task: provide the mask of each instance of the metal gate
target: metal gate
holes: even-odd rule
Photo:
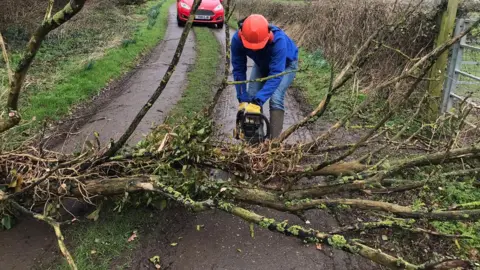
[[[447,70],[447,77],[445,83],[441,112],[451,112],[455,105],[462,101],[467,97],[469,97],[466,101],[476,109],[480,109],[480,38],[479,29],[473,29],[473,31],[465,36],[453,46],[453,50],[450,59]],[[458,19],[455,30],[455,36],[459,34],[469,27],[473,20],[467,19]]]

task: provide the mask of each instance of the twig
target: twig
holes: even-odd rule
[[[232,13],[230,10],[230,5],[232,0],[226,0],[227,2],[225,6],[225,13],[228,19],[224,25],[225,43],[225,55],[224,70],[224,74],[221,85],[217,90],[212,101],[212,104],[208,108],[207,113],[208,117],[212,115],[215,109],[215,106],[220,98],[225,89],[228,87],[228,78],[230,71],[230,62],[231,58],[230,47],[230,30],[228,22],[230,17]]]
[[[331,234],[339,234],[348,232],[368,230],[374,229],[395,227],[415,233],[424,233],[437,236],[449,238],[466,239],[472,239],[473,237],[466,235],[460,235],[446,234],[421,228],[417,228],[412,226],[408,220],[400,219],[396,219],[394,220],[387,220],[372,222],[367,222],[359,223],[352,225],[345,226],[329,232]],[[414,220],[411,221],[415,222]]]
[[[45,16],[44,21],[49,21],[47,20],[51,19],[51,14],[53,9],[54,3],[55,0],[49,0],[49,2]]]
[[[71,269],[76,270],[78,269],[72,256],[68,250],[64,242],[64,238],[61,231],[60,223],[51,218],[47,216],[38,214],[30,211],[25,208],[14,201],[10,201],[10,203],[14,208],[18,210],[22,213],[38,220],[43,221],[53,227],[55,234],[57,238],[57,242],[60,250],[67,261]]]
[[[234,195],[237,200],[263,205],[270,208],[282,211],[294,212],[322,207],[321,208],[338,205],[347,205],[361,209],[381,211],[391,213],[399,217],[406,218],[413,218],[431,220],[475,220],[480,218],[480,209],[469,210],[447,211],[438,210],[430,211],[413,210],[411,207],[379,201],[358,199],[324,199],[296,200],[286,201],[275,193],[256,189],[238,189]],[[283,194],[283,198],[288,198],[288,192]]]
[[[10,129],[20,123],[21,118],[18,112],[18,101],[23,84],[28,71],[42,43],[42,42],[49,33],[63,24],[80,12],[87,0],[70,0],[68,4],[51,18],[45,21],[38,27],[29,40],[22,58],[15,69],[15,72],[13,76],[13,80],[10,84],[10,88],[6,107],[6,111],[8,111],[8,115],[2,119],[0,119],[0,133]]]
[[[5,62],[6,64],[6,68],[9,80],[9,84],[11,84],[13,81],[13,73],[11,68],[8,54],[3,37],[1,33],[0,34],[0,45],[2,50],[2,54]]]
[[[480,19],[478,19],[466,30],[455,37],[452,38],[443,44],[437,47],[426,55],[422,57],[409,68],[403,71],[401,75],[394,78],[375,87],[374,92],[387,86],[398,83],[400,81],[406,78],[411,78],[410,76],[419,70],[422,65],[427,64],[427,66],[431,66],[434,62],[434,60],[440,56],[444,52],[454,44],[480,24]],[[304,150],[311,151],[317,144],[317,142],[325,140],[331,136],[334,132],[344,125],[347,121],[361,110],[363,110],[368,104],[368,98],[360,106],[344,117],[332,126],[324,133],[315,138],[314,140],[302,146]]]
[[[422,105],[426,102],[429,95],[429,93],[427,90],[419,103],[416,111],[408,120],[404,125],[402,128],[390,141],[395,141],[399,139],[407,130],[413,122],[418,116],[421,111],[422,107]],[[383,145],[383,146],[378,148],[362,157],[357,161],[362,162],[365,160],[369,157],[373,157],[374,155],[387,148],[388,144]],[[403,145],[403,143],[397,147],[397,149]],[[421,79],[422,78],[418,78],[417,80]]]
[[[263,82],[268,80],[286,75],[292,73],[304,72],[306,70],[304,69],[294,69],[296,70],[291,70],[282,72],[277,74],[265,77],[259,78],[253,80],[237,81],[228,81],[227,84],[230,85],[235,85],[248,83],[257,82]]]

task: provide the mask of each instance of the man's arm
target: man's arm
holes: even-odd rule
[[[231,46],[231,59],[233,71],[233,75],[234,81],[246,81],[247,61],[247,57],[241,41],[238,36],[238,33],[233,35]],[[247,86],[244,82],[243,84],[239,84],[235,85],[237,94],[237,98],[239,102],[249,102],[250,100],[247,91]]]
[[[272,50],[272,56],[271,61],[269,65],[269,72],[268,76],[272,76],[276,75],[285,71],[286,64],[287,48],[285,39],[280,39],[276,41]],[[280,84],[283,76],[268,79],[262,88],[256,95],[254,100],[261,104],[258,105],[263,105],[273,94]]]

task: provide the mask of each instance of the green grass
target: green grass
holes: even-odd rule
[[[133,250],[138,244],[140,239],[147,236],[142,234],[141,227],[151,220],[151,211],[144,208],[137,208],[130,206],[126,208],[120,213],[114,212],[112,205],[101,209],[99,220],[71,226],[64,230],[64,235],[72,244],[68,245],[78,269],[87,270],[92,270],[111,269],[112,265],[127,267],[130,261],[129,252]],[[67,263],[62,257],[59,265],[50,268],[64,270],[70,269]],[[130,242],[127,241],[135,230],[138,238]],[[119,259],[119,261],[114,260]]]
[[[24,135],[16,139],[20,141],[36,133],[43,120],[58,120],[67,115],[73,106],[87,100],[98,92],[111,81],[119,78],[128,71],[132,69],[139,60],[139,56],[154,48],[163,37],[166,31],[168,12],[168,7],[176,1],[172,0],[155,0],[138,7],[130,15],[133,19],[118,22],[117,24],[125,23],[129,26],[111,27],[108,31],[124,31],[131,34],[125,35],[113,46],[101,38],[105,36],[114,38],[110,33],[96,32],[97,36],[88,37],[86,33],[79,30],[78,35],[72,35],[72,40],[58,38],[54,35],[44,43],[30,72],[31,80],[35,79],[38,83],[29,84],[22,95],[20,110],[24,121],[37,120],[12,130],[15,136]],[[95,52],[100,56],[87,58],[92,54],[92,46],[101,47]],[[108,18],[90,18],[90,20],[106,20],[105,24],[108,24]],[[14,62],[19,59],[16,53],[13,57]],[[81,42],[86,39],[91,43]],[[6,137],[13,138],[12,134]]]
[[[191,118],[207,106],[212,100],[214,93],[214,89],[219,80],[217,77],[217,70],[221,63],[221,59],[220,44],[210,29],[203,27],[195,27],[193,30],[195,34],[196,42],[196,57],[194,67],[187,75],[187,85],[183,93],[182,97],[169,114],[168,123],[178,123],[178,121],[183,121],[184,117]]]
[[[314,108],[318,106],[321,101],[325,98],[329,87],[330,79],[330,72],[331,68],[329,63],[324,58],[320,50],[313,52],[308,52],[305,50],[300,48],[299,53],[299,69],[303,71],[297,73],[293,86],[301,91],[304,98],[310,107]],[[353,92],[351,93],[347,91],[348,87],[345,87],[332,97],[330,104],[324,116],[324,119],[331,120],[339,119],[352,109],[352,104],[358,104],[365,99],[365,95]]]

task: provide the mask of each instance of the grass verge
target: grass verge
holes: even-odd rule
[[[69,246],[78,268],[84,270],[97,270],[110,269],[116,258],[122,256],[121,261],[123,265],[116,264],[117,268],[129,267],[130,260],[126,251],[134,249],[138,244],[138,238],[130,242],[127,241],[135,231],[139,238],[142,238],[142,233],[136,230],[149,220],[151,212],[144,208],[127,207],[120,213],[113,211],[113,204],[101,210],[98,221],[85,223],[70,227],[64,232],[64,236],[74,244]],[[62,263],[57,267],[52,267],[52,269],[64,270],[71,269],[62,257],[58,260]]]
[[[55,121],[67,116],[72,107],[96,94],[106,85],[112,81],[119,78],[134,67],[142,55],[153,49],[164,36],[166,31],[169,6],[175,2],[174,0],[154,0],[140,6],[132,7],[128,10],[116,15],[127,18],[108,25],[108,18],[96,18],[96,15],[105,16],[110,15],[101,13],[94,15],[88,15],[89,10],[84,10],[83,17],[79,20],[84,20],[98,28],[99,21],[107,20],[105,30],[100,30],[91,34],[87,33],[83,28],[68,29],[72,37],[59,37],[60,34],[54,33],[42,46],[27,79],[25,90],[22,96],[20,109],[24,122],[19,126],[6,133],[5,138],[9,138],[9,143],[15,145],[37,133],[43,121]],[[14,62],[18,61],[20,53],[13,52],[13,58]],[[110,32],[123,31],[120,36],[111,34]],[[106,35],[109,40],[104,40]],[[73,23],[71,27],[77,27]]]
[[[196,46],[196,56],[194,68],[187,74],[187,85],[183,93],[182,97],[169,114],[167,123],[173,124],[183,120],[185,117],[189,119],[206,107],[212,99],[214,94],[213,89],[219,81],[217,78],[217,71],[221,64],[221,58],[220,44],[210,29],[203,27],[194,27],[193,30],[195,34]]]

